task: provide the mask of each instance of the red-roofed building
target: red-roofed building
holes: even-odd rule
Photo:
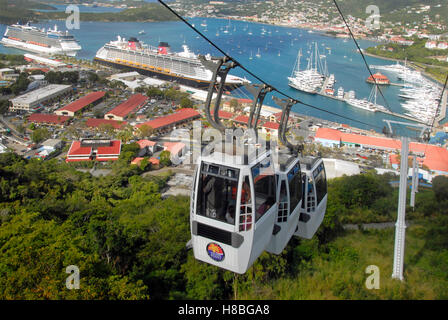
[[[35,113],[34,113],[29,116],[28,121],[34,123],[43,124],[63,126],[70,120],[70,117],[51,114]]]
[[[340,146],[340,144],[361,148],[381,150],[393,152],[401,149],[401,141],[393,139],[367,136],[340,132],[338,130],[326,128],[319,128],[316,133],[315,137],[315,141],[320,143],[328,147]],[[425,154],[424,159],[418,159],[420,163],[426,166],[435,174],[448,174],[448,150],[444,148],[429,144],[415,143],[410,143],[410,152],[423,153]],[[392,157],[392,161],[396,160]]]
[[[233,118],[234,116],[234,114],[230,112],[225,111],[221,111],[220,109],[219,114],[220,119],[227,120],[229,120]]]
[[[100,91],[96,92],[93,92],[84,96],[77,100],[55,111],[55,114],[60,115],[69,116],[74,117],[75,113],[90,105],[96,104],[100,102],[104,96],[106,92],[104,91]]]
[[[249,121],[249,117],[244,115],[240,115],[236,117],[233,121],[239,124],[245,125],[247,126]]]
[[[269,122],[280,122],[282,114],[282,112],[279,112],[271,115],[269,120],[271,121]]]
[[[139,156],[147,154],[149,151],[152,155],[156,150],[158,145],[156,142],[144,139],[137,141],[136,143],[140,146],[141,152],[139,152]]]
[[[137,157],[131,161],[131,165],[137,165],[139,166],[141,162],[144,158],[145,157]]]
[[[380,73],[377,73],[367,78],[366,82],[373,84],[377,83],[375,84],[384,85],[389,85],[390,83],[390,81],[387,76],[384,75]]]
[[[121,141],[117,140],[89,140],[85,140],[77,141],[73,141],[71,146],[67,154],[66,162],[91,161],[89,160],[106,161],[113,161],[118,160],[121,152]]]
[[[148,159],[148,161],[151,165],[154,169],[154,167],[158,167],[160,164],[160,160],[156,158],[152,157]],[[145,158],[143,157],[136,157],[131,163],[131,164],[140,165],[141,161]]]
[[[111,125],[114,129],[119,129],[127,124],[127,122],[126,121],[110,120],[105,119],[89,118],[86,122],[86,126],[89,127],[94,128],[98,128],[102,125],[106,125],[107,124]]]
[[[200,114],[195,110],[191,108],[183,108],[172,114],[154,119],[144,123],[137,125],[138,128],[143,125],[147,125],[154,129],[154,131],[162,132],[170,130],[177,126],[180,126],[186,123],[195,119],[200,118]]]
[[[107,113],[105,115],[105,119],[110,119],[123,121],[129,114],[135,112],[143,106],[149,98],[141,94],[136,94],[131,96],[128,100],[122,103]]]
[[[391,165],[394,169],[398,169],[398,168],[400,164],[400,159],[399,155],[395,154],[391,154],[389,157],[389,161]]]
[[[278,130],[280,125],[276,122],[267,122],[262,125],[262,132],[266,134],[274,134],[274,135],[278,134]]]
[[[164,149],[165,151],[169,151],[171,155],[171,157],[177,156],[180,157],[182,156],[186,148],[186,146],[184,143],[180,142],[165,142],[164,145]]]

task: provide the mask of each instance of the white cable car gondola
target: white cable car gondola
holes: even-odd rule
[[[286,140],[286,129],[290,110],[295,101],[274,99],[283,109],[279,132],[280,141],[288,148],[287,152],[281,152],[278,158],[279,165],[275,168],[271,149],[259,150],[256,129],[264,97],[272,89],[264,85],[252,85],[246,88],[254,94],[254,100],[248,123],[249,129],[255,129],[255,141],[249,139],[238,146],[244,152],[236,152],[234,141],[215,145],[214,150],[210,155],[201,155],[198,160],[192,190],[190,211],[191,245],[196,259],[241,274],[245,273],[265,250],[277,254],[281,253],[294,233],[304,237],[314,233],[321,221],[325,212],[326,199],[319,201],[316,218],[307,212],[313,203],[302,203],[303,189],[300,161],[298,153],[303,146],[294,146]],[[200,57],[204,65],[214,73],[205,105],[205,114],[211,126],[224,134],[225,128],[219,120],[219,107],[226,76],[230,69],[237,65],[232,62],[228,63],[227,57],[209,60]],[[325,170],[321,170],[314,179],[306,179],[306,187],[314,186],[314,194],[322,194],[315,191],[324,189],[321,185],[313,186],[317,182],[322,181],[326,192]],[[213,91],[220,77],[213,117],[210,108]],[[310,217],[306,223],[310,222],[303,231],[299,224],[299,219],[306,219],[306,214]],[[305,173],[306,178],[324,165],[317,168]]]
[[[191,217],[192,244],[195,258],[213,265],[238,273],[243,274],[263,252],[270,241],[274,226],[274,222],[277,215],[275,174],[270,157],[269,151],[251,161],[238,165],[238,155],[225,155],[219,152],[215,152],[209,156],[200,158],[195,176],[194,193]]]
[[[327,203],[327,185],[325,167],[322,159],[320,158],[305,157],[301,159],[303,174],[303,199],[297,232],[295,232],[295,235],[303,238],[310,239],[313,237],[323,220],[325,215]]]

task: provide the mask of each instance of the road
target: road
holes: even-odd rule
[[[10,129],[11,133],[14,137],[13,141],[14,140],[16,140],[16,142],[26,146],[29,142],[26,141],[22,138],[20,137],[22,136],[14,127],[10,125],[8,121],[3,118],[3,116],[0,116],[0,121],[6,128]]]
[[[379,223],[372,223],[352,224],[346,224],[342,227],[346,230],[359,230],[359,226],[361,225],[362,229],[369,230],[382,230],[386,229],[395,228],[395,226],[396,222],[383,222]],[[413,222],[411,221],[406,221],[406,225],[409,226],[413,224]]]
[[[164,167],[164,168],[157,170],[152,170],[148,172],[143,173],[142,175],[143,177],[148,176],[157,176],[161,175],[170,171],[175,174],[176,173],[181,173],[193,176],[194,170],[189,168],[183,167]]]

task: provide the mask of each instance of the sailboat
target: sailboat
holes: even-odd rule
[[[257,58],[260,58],[261,57],[260,50],[258,47],[258,53],[256,55]]]
[[[223,32],[223,33],[228,34],[229,32],[229,30],[228,30],[230,26],[230,19],[229,17],[228,24]]]
[[[249,58],[249,60],[252,60],[253,59],[252,52],[252,50]]]
[[[302,51],[300,48],[296,62],[291,75],[288,79],[289,80],[288,85],[293,88],[297,90],[312,94],[316,94],[322,89],[325,80],[328,75],[327,66],[323,62],[323,55],[320,55],[318,50],[317,43],[315,43],[315,48],[314,52],[311,52],[310,57],[306,60],[308,60],[308,64],[306,70],[300,70],[300,62],[302,55]]]

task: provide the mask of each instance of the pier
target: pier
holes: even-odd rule
[[[410,116],[397,113],[387,110],[388,111],[378,110],[375,112],[379,112],[391,115],[397,117],[415,122],[422,124],[427,124],[416,118]],[[342,102],[346,102],[345,100],[334,95],[329,95],[325,93],[325,90],[328,83],[328,78],[330,77],[325,77],[325,79],[321,89],[317,93],[318,95],[335,100],[341,101]],[[403,86],[399,84],[395,84],[391,83],[391,85],[401,86]],[[357,107],[352,107],[355,108]]]

